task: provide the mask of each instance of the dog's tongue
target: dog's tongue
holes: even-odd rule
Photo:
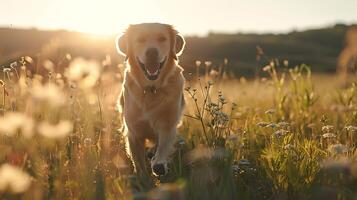
[[[158,63],[150,63],[146,64],[146,69],[151,73],[155,73],[159,68],[160,64]]]

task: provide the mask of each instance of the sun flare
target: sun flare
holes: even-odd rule
[[[128,24],[147,22],[158,21],[163,22],[163,17],[160,11],[160,8],[151,4],[150,1],[141,1],[138,7],[138,2],[132,1],[127,1],[105,0],[99,4],[97,1],[77,0],[79,1],[64,1],[68,5],[67,15],[57,19],[57,24],[62,24],[72,30],[91,33],[95,34],[106,35],[112,34],[120,32],[127,27]],[[53,7],[59,6],[57,2],[53,2],[48,6]]]

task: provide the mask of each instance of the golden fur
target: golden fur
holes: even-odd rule
[[[137,173],[144,175],[148,174],[145,164],[145,140],[150,140],[156,144],[156,152],[151,161],[154,174],[159,175],[163,175],[167,173],[167,165],[170,155],[174,149],[177,127],[181,117],[184,104],[183,94],[184,80],[182,73],[183,69],[178,64],[177,56],[181,53],[184,46],[184,40],[171,26],[163,24],[147,23],[147,24],[130,25],[125,34],[118,38],[117,43],[119,51],[126,56],[126,67],[123,84],[119,100],[119,107],[123,117],[129,152],[131,155]],[[156,80],[149,80],[145,75],[143,70],[136,59],[142,50],[135,48],[136,44],[134,44],[139,33],[142,35],[151,34],[150,37],[155,39],[155,33],[169,37],[166,46],[164,41],[159,41],[155,48],[159,48],[158,52],[166,52],[167,55],[158,55],[167,59],[160,72]],[[140,43],[140,49],[146,46]],[[150,43],[155,44],[157,42],[153,41]],[[161,170],[164,166],[164,172]],[[169,51],[165,50],[169,47]]]

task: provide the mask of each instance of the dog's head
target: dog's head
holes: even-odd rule
[[[116,42],[118,51],[128,59],[131,66],[141,68],[142,72],[148,80],[156,80],[160,76],[160,72],[171,65],[182,52],[185,44],[183,37],[170,25],[155,23],[144,23],[142,24],[130,25],[124,34],[118,37]]]

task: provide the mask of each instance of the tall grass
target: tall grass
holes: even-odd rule
[[[204,78],[193,76],[188,78],[185,89],[186,108],[176,145],[176,151],[172,158],[169,175],[157,178],[152,177],[156,188],[148,188],[145,183],[133,174],[130,160],[126,154],[121,121],[116,108],[116,101],[122,78],[122,64],[113,71],[97,62],[80,59],[72,60],[67,56],[71,63],[62,75],[53,70],[54,63],[46,62],[48,73],[40,75],[29,74],[28,70],[31,60],[23,59],[9,67],[5,66],[1,82],[0,155],[0,199],[186,199],[326,199],[354,199],[356,194],[357,167],[356,163],[357,99],[357,84],[352,81],[342,87],[334,76],[323,77],[319,75],[313,76],[309,67],[304,65],[294,67],[280,66],[278,61],[274,60],[261,70],[267,77],[251,81],[223,78],[228,60],[216,71],[211,74],[212,62],[196,63],[198,73],[202,63],[206,74]]]

